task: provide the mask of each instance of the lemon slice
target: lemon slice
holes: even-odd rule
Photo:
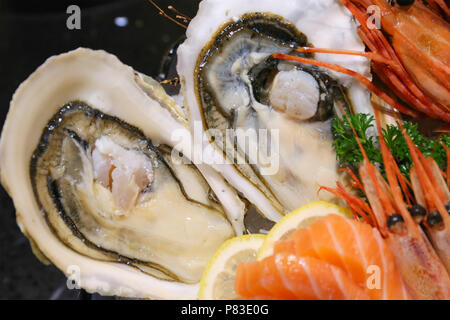
[[[352,216],[350,210],[346,208],[338,206],[334,204],[323,201],[315,201],[317,202],[312,202],[286,215],[273,227],[266,237],[266,238],[258,253],[257,259],[261,260],[273,254],[273,246],[276,241],[285,240],[296,230],[300,228],[305,228],[315,221],[324,217],[330,214],[337,214],[349,218]]]
[[[239,298],[234,289],[235,283],[235,275],[238,264],[242,262],[246,262],[255,261],[257,257],[258,251],[263,243],[266,236],[259,234],[253,234],[233,238],[225,242],[218,250],[209,262],[203,274],[200,284],[200,288],[198,298],[201,300],[227,300]]]

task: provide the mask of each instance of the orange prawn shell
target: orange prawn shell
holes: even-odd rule
[[[374,4],[380,9],[382,30],[392,37],[392,45],[403,65],[418,87],[442,108],[448,112],[450,107],[450,26],[448,22],[424,5],[422,1],[417,0],[414,4],[406,8],[400,7],[393,7],[384,0],[342,0],[343,4],[353,3],[367,7]]]

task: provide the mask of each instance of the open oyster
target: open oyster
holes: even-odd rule
[[[177,69],[181,79],[184,102],[190,113],[191,130],[197,135],[198,129],[208,137],[203,141],[205,150],[212,145],[216,151],[215,158],[224,157],[223,164],[213,163],[214,167],[267,218],[276,221],[284,214],[318,198],[330,201],[334,200],[331,195],[323,193],[318,196],[319,185],[333,187],[340,178],[335,153],[332,146],[331,118],[340,114],[343,109],[359,112],[371,112],[369,93],[354,79],[328,70],[290,62],[280,62],[272,58],[273,53],[299,54],[294,51],[295,47],[310,46],[364,51],[364,46],[357,35],[356,28],[349,12],[336,0],[286,0],[281,3],[273,0],[202,0],[197,16],[191,22],[187,31],[187,40],[179,47]],[[349,68],[370,77],[369,63],[360,57],[317,54],[314,58]]]
[[[174,150],[173,132],[189,136],[184,113],[155,81],[122,64],[116,57],[101,51],[79,49],[72,52],[51,58],[24,82],[14,95],[0,141],[0,165],[2,182],[15,202],[18,223],[33,245],[35,253],[45,260],[49,260],[67,274],[75,266],[79,271],[79,284],[85,289],[107,295],[159,298],[196,298],[198,283],[206,263],[221,244],[229,238],[242,232],[242,216],[244,205],[235,193],[215,171],[204,165],[194,166],[179,155],[183,150]],[[209,184],[219,191],[214,193]]]

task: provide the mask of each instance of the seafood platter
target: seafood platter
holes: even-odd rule
[[[176,16],[149,0],[158,12],[186,29],[185,39],[176,49],[176,81],[181,86],[178,94],[169,96],[163,84],[125,64],[117,57],[104,51],[81,48],[49,58],[19,86],[13,97],[0,139],[0,181],[13,200],[18,225],[29,240],[35,255],[44,263],[53,264],[71,279],[77,269],[76,283],[89,293],[144,299],[304,299],[369,300],[450,299],[450,8],[445,0],[283,0],[283,4],[274,0],[201,0],[196,17],[188,17],[170,7]]]

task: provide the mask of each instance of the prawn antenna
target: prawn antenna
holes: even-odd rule
[[[187,15],[181,12],[174,7],[175,6],[170,5],[169,4],[168,9],[172,11],[176,14],[176,18],[183,21],[184,23],[188,24],[192,19]]]
[[[184,15],[179,13],[173,6],[169,6],[169,10],[176,12],[177,14],[176,18],[174,18],[169,15],[159,6],[152,0],[149,0],[149,1],[158,11],[160,15],[166,18],[179,26],[184,28],[187,29],[187,25],[184,24],[177,20],[177,19],[181,19],[183,22],[188,23],[188,17]]]

